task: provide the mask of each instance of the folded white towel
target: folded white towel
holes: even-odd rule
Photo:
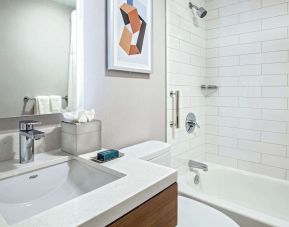
[[[36,99],[34,108],[34,112],[36,115],[45,114],[50,114],[50,100],[48,96],[37,96]]]
[[[50,112],[53,113],[61,113],[62,111],[62,97],[60,96],[49,96],[50,102]]]

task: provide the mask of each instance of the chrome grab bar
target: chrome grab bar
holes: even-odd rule
[[[170,96],[171,96],[173,100],[172,105],[172,119],[173,119],[170,124],[170,125],[172,128],[174,127],[178,129],[179,127],[180,129],[180,100],[179,102],[180,96],[180,91],[172,91],[170,92]],[[174,104],[174,99],[175,101],[175,107]],[[175,115],[174,112],[174,107],[175,109]]]

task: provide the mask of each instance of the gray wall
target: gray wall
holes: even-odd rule
[[[1,64],[0,71],[1,80],[0,81],[0,103],[1,107],[0,112],[0,117],[14,116],[18,116],[22,115],[24,102],[23,101],[24,96],[34,97],[38,95],[67,95],[68,74],[70,43],[70,21],[72,8],[50,0],[0,0],[0,60]],[[30,102],[25,109],[26,113],[30,113],[34,103]]]
[[[105,46],[106,38],[106,5],[105,7],[106,0],[86,0],[85,11],[85,32],[87,35],[85,37],[85,72],[86,76],[85,81],[85,99],[87,108],[96,108],[97,118],[103,121],[103,146],[119,148],[149,139],[165,140],[166,116],[166,55],[166,48],[165,44],[166,34],[165,30],[166,26],[165,15],[165,0],[161,0],[153,1],[153,17],[154,15],[153,44],[154,48],[153,55],[153,74],[147,75],[108,71],[106,69],[106,50]]]
[[[149,75],[118,72],[108,72],[106,69],[106,51],[105,46],[106,38],[105,33],[106,9],[105,4],[106,0],[85,0],[85,94],[86,108],[96,108],[96,118],[103,121],[103,128],[102,139],[103,147],[110,148],[120,148],[150,139],[165,140],[166,133],[166,69],[165,25],[165,0],[161,0],[153,1],[154,13],[154,50],[153,54],[154,64],[153,74]],[[18,146],[18,138],[16,132],[19,120],[24,118],[12,118],[10,119],[0,119],[0,159],[17,158]],[[47,116],[35,116],[31,119],[41,120],[45,125],[39,129],[45,130],[49,132],[49,136],[38,143],[38,152],[48,151],[60,146],[58,124],[62,119],[60,115],[51,115]],[[6,135],[8,130],[10,134]]]

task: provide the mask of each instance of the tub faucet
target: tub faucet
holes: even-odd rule
[[[200,169],[206,172],[208,171],[208,165],[198,162],[191,160],[190,160],[188,164],[191,171],[195,169]]]
[[[34,161],[34,141],[43,138],[45,135],[45,133],[40,131],[34,130],[34,126],[39,124],[40,126],[41,122],[35,121],[20,121],[19,124],[19,145],[20,145],[19,149],[19,153],[20,163],[22,164],[29,163]]]
[[[208,171],[208,165],[207,165],[203,163],[198,162],[191,160],[190,159],[188,165],[190,169],[190,171],[195,172],[196,176],[195,174],[194,181],[195,185],[198,185],[200,182],[200,176],[198,172],[197,170],[196,172],[196,169],[200,169],[206,172]]]

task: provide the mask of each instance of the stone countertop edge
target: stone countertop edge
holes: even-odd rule
[[[109,184],[52,208],[30,218],[22,221],[13,225],[8,225],[0,213],[0,227],[56,227],[64,227],[83,226],[87,227],[94,226],[102,227],[111,223],[137,207],[168,187],[177,182],[177,170],[135,158],[123,157],[104,164],[99,164],[89,161],[89,165],[99,168],[109,168],[113,172],[117,172],[123,175],[123,177]],[[76,157],[72,156],[59,150],[50,152],[35,155],[35,159],[34,163],[23,165],[18,164],[13,161],[4,162],[0,171],[0,180],[36,170],[65,162],[74,159],[86,162],[98,152],[94,152]],[[9,171],[3,171],[7,165]]]

